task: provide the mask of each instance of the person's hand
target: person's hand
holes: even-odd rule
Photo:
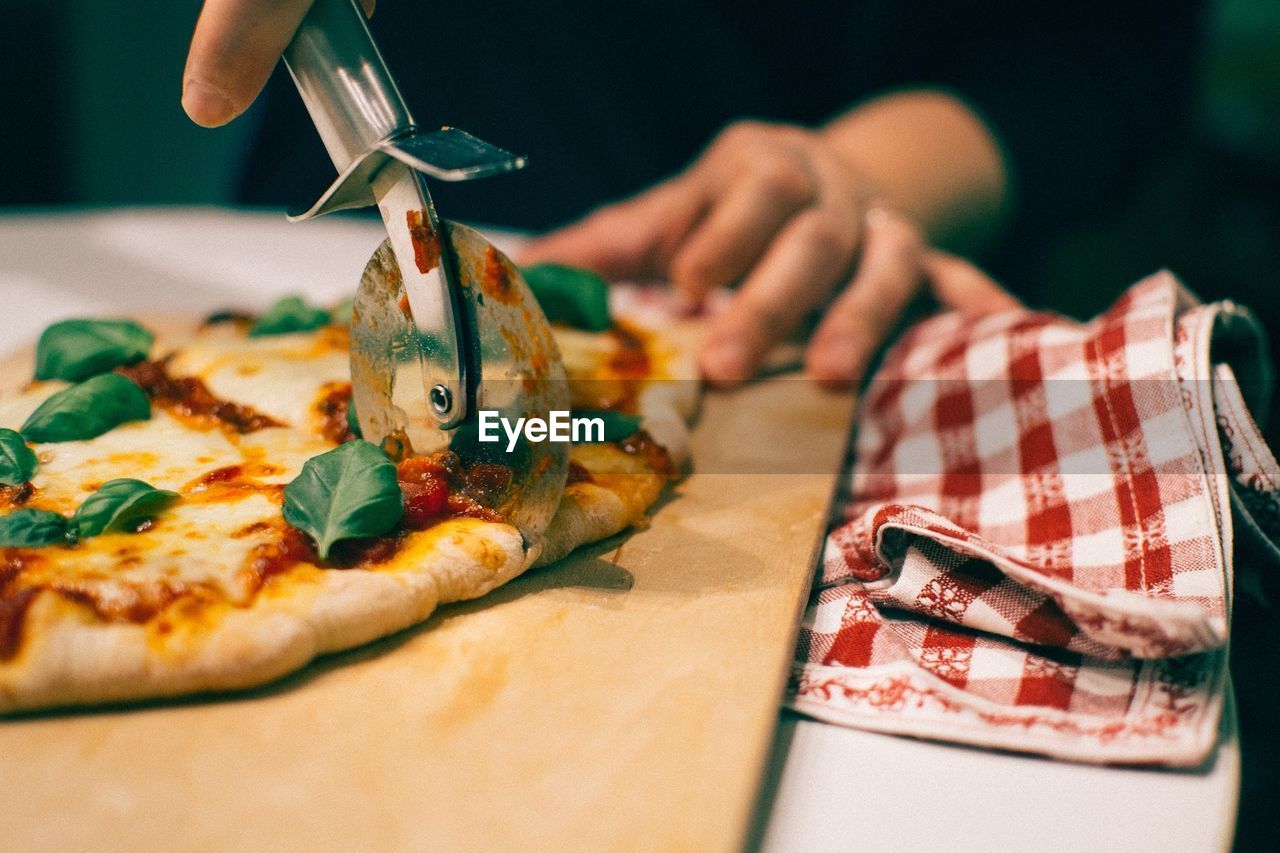
[[[200,126],[213,127],[225,124],[243,112],[256,98],[314,0],[205,0],[192,40],[183,77],[182,104],[189,117]],[[360,0],[366,14],[372,14],[376,0]]]
[[[796,127],[745,122],[729,126],[688,169],[631,199],[605,207],[578,222],[532,243],[521,256],[522,263],[551,261],[588,267],[611,279],[667,278],[693,308],[713,289],[738,284],[728,308],[713,321],[699,362],[705,377],[716,384],[732,384],[750,378],[771,346],[792,332],[813,308],[827,307],[806,351],[806,371],[824,384],[843,388],[856,381],[904,308],[921,287],[930,286],[944,305],[968,311],[995,311],[1019,303],[969,264],[930,250],[912,220],[876,202],[876,190],[816,132]]]

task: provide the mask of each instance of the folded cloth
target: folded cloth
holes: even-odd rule
[[[1017,311],[976,319],[944,314],[917,325],[891,350],[863,396],[852,474],[837,524],[827,538],[820,576],[804,620],[789,695],[790,707],[818,719],[860,728],[1036,753],[1077,761],[1198,765],[1215,746],[1227,679],[1226,656],[1232,587],[1233,502],[1251,534],[1280,542],[1280,470],[1248,412],[1269,389],[1269,365],[1259,327],[1247,311],[1227,302],[1202,306],[1166,271],[1134,285],[1110,310],[1086,325],[1048,313]]]

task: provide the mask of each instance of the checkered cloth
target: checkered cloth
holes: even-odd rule
[[[1232,587],[1233,497],[1240,524],[1270,543],[1280,541],[1280,470],[1244,405],[1250,388],[1268,388],[1265,348],[1251,315],[1231,303],[1200,305],[1165,271],[1134,286],[1106,313],[1086,325],[1045,313],[1017,311],[974,320],[946,314],[917,325],[891,351],[864,396],[852,479],[839,522],[828,536],[819,581],[803,624],[789,700],[793,708],[818,719],[869,729],[1088,761],[1197,765],[1215,745],[1226,683],[1226,651]]]

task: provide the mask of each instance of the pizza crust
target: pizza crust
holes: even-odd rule
[[[355,647],[424,621],[440,604],[478,597],[515,577],[527,567],[519,531],[510,526],[456,518],[419,535],[393,561],[374,570],[302,568],[268,581],[250,607],[238,607],[221,600],[188,603],[191,612],[169,614],[172,627],[164,632],[156,619],[143,624],[98,621],[91,608],[48,591],[39,593],[27,611],[23,644],[17,656],[0,666],[0,712],[49,707],[110,702],[244,688],[267,683],[300,668],[319,655]]]

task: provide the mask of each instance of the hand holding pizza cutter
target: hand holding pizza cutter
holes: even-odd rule
[[[454,182],[522,168],[525,160],[452,127],[430,132],[416,128],[354,0],[316,0],[283,56],[339,175],[335,182],[308,210],[290,212],[292,222],[329,212],[377,204],[389,234],[367,263],[354,304],[351,329],[353,397],[363,437],[383,446],[393,458],[452,449],[465,464],[494,463],[512,469],[511,482],[493,498],[497,509],[521,531],[527,547],[533,547],[552,518],[564,487],[568,462],[567,443],[522,441],[513,453],[505,453],[505,443],[478,442],[477,412],[491,409],[510,421],[570,408],[563,366],[546,319],[516,266],[471,228],[438,219],[423,175]]]

